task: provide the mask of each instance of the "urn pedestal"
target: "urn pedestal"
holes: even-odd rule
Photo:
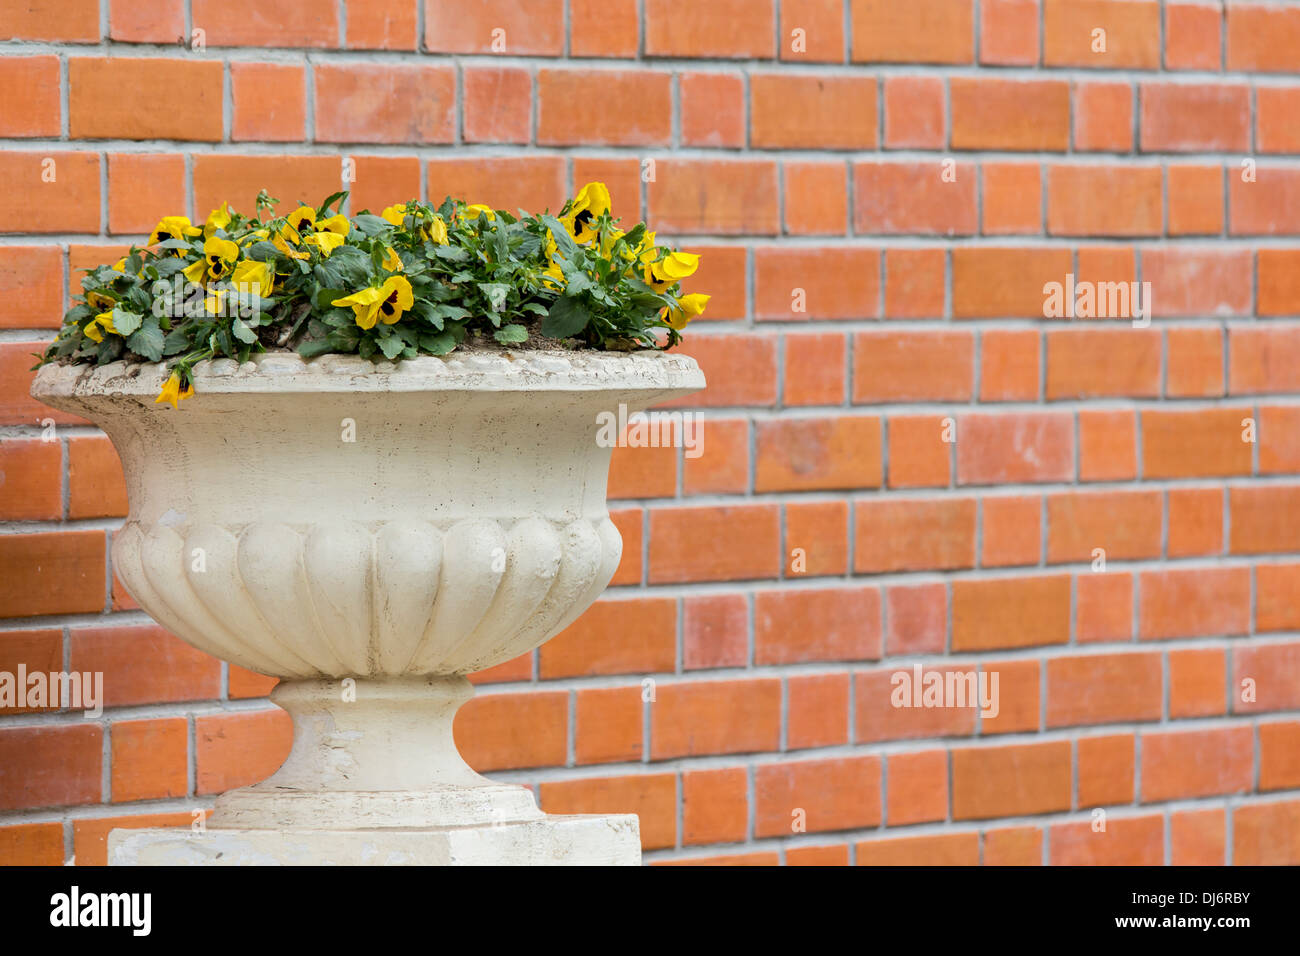
[[[527,789],[485,780],[464,763],[451,737],[455,712],[474,692],[464,675],[511,659],[541,644],[577,618],[606,587],[621,558],[621,539],[605,508],[610,448],[597,442],[603,412],[637,411],[705,386],[693,360],[676,354],[492,350],[377,364],[354,357],[266,354],[244,364],[222,359],[195,366],[196,394],[177,409],[153,403],[166,374],[160,365],[45,366],[31,392],[43,402],[85,417],[104,429],[120,453],[131,510],[112,547],[113,569],[143,609],[176,635],[207,653],[281,680],[271,699],[293,717],[291,755],[270,779],[219,796],[202,830],[116,830],[108,838],[111,864],[635,864],[640,858],[637,818],[632,815],[546,815]]]

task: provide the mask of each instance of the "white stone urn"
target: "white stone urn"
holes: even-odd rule
[[[638,863],[640,856],[636,816],[542,815],[528,788],[495,784],[474,772],[458,754],[451,732],[455,712],[474,692],[464,675],[509,660],[543,643],[581,615],[605,588],[621,559],[621,537],[607,515],[606,486],[611,449],[597,442],[601,412],[636,411],[704,387],[704,376],[691,358],[671,353],[489,349],[379,364],[348,355],[306,360],[272,352],[242,364],[226,359],[195,366],[196,394],[176,408],[153,402],[167,374],[161,365],[44,366],[35,378],[33,397],[99,424],[119,451],[129,492],[130,514],[112,546],[113,569],[143,609],[179,637],[214,656],[281,679],[271,698],[293,716],[294,738],[289,758],[269,780],[219,795],[204,830],[116,830],[109,840],[111,862],[128,863]]]

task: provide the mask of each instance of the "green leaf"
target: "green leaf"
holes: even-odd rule
[[[333,288],[325,288],[319,290],[314,297],[314,302],[316,309],[324,311],[332,308],[334,300],[344,298],[349,294],[346,290]]]
[[[156,323],[150,324],[144,324],[127,339],[127,346],[134,352],[152,362],[157,362],[162,359],[164,350],[165,336]]]
[[[395,227],[382,217],[369,214],[360,214],[352,218],[352,222],[356,225],[361,232],[368,236],[373,236]]]
[[[458,343],[456,337],[449,331],[422,334],[419,339],[421,349],[434,355],[439,356],[450,353]]]
[[[578,253],[578,247],[567,229],[556,219],[552,216],[543,216],[539,219],[550,231],[557,245],[558,251],[563,254],[565,259],[571,259]]]
[[[335,350],[333,343],[325,338],[320,339],[309,339],[305,340],[298,345],[297,351],[300,356],[304,358],[311,358],[332,352]]]
[[[517,324],[509,324],[494,332],[494,338],[499,342],[504,344],[521,343],[526,341],[528,337],[528,332],[525,326]]]
[[[386,358],[392,360],[403,351],[405,344],[399,336],[395,335],[391,335],[379,341],[379,346]]]
[[[582,331],[589,323],[591,315],[583,304],[573,297],[565,296],[556,300],[541,323],[541,331],[543,335],[554,338],[565,338],[573,336]]]
[[[258,335],[244,323],[240,318],[236,317],[232,321],[232,330],[235,338],[244,343],[251,344],[258,342]]]
[[[509,294],[513,287],[506,283],[490,283],[478,282],[477,286],[487,299],[493,312],[499,312],[504,309]]]
[[[127,311],[115,306],[112,311],[112,321],[119,334],[125,337],[134,334],[141,326],[144,316]]]

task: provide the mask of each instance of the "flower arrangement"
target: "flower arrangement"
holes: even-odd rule
[[[703,312],[709,295],[680,293],[680,282],[697,271],[700,256],[659,245],[643,222],[624,233],[611,213],[609,189],[597,181],[586,185],[555,215],[512,214],[448,198],[438,206],[415,200],[348,217],[338,211],[347,193],[336,193],[316,207],[301,205],[286,216],[272,217],[278,200],[259,193],[256,217],[244,217],[224,203],[199,227],[183,216],[163,217],[145,243],[115,263],[90,269],[57,337],[40,361],[103,364],[121,359],[168,363],[172,371],[156,401],[174,405],[193,394],[192,366],[214,356],[243,360],[266,349],[293,349],[306,358],[334,352],[387,360],[446,355],[469,340],[490,338],[505,346],[528,342],[537,334],[565,347],[621,350],[674,347],[688,322]]]

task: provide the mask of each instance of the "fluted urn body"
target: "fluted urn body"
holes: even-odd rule
[[[182,639],[215,656],[284,680],[273,696],[296,719],[293,753],[280,772],[263,784],[220,797],[211,825],[292,828],[307,820],[296,807],[309,807],[313,826],[435,826],[539,814],[526,790],[493,786],[463,764],[450,740],[454,709],[473,692],[462,675],[511,659],[539,645],[578,617],[604,589],[619,564],[622,543],[606,509],[609,417],[640,410],[704,387],[703,375],[691,359],[674,354],[492,349],[379,364],[353,357],[267,354],[243,364],[224,359],[195,366],[196,394],[176,408],[153,402],[166,375],[160,365],[45,366],[31,390],[40,401],[85,417],[104,429],[122,457],[130,512],[112,547],[113,569],[143,609]]]

